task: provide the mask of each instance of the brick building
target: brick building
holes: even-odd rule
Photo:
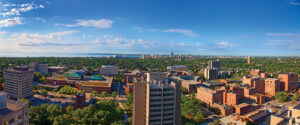
[[[222,105],[215,103],[214,102],[213,107],[219,109],[221,113],[222,116],[227,116],[231,114],[233,114],[234,110],[234,108],[232,106]]]
[[[239,94],[232,92],[228,92],[230,93],[224,93],[224,99],[222,100],[224,100],[223,104],[226,104],[231,106],[239,104],[240,97]]]
[[[219,89],[217,90],[213,90],[208,88],[202,87],[198,87],[197,89],[197,93],[196,98],[207,104],[212,107],[213,107],[213,104],[216,103],[223,103],[223,94],[224,90]]]
[[[266,72],[258,69],[254,69],[250,71],[250,76],[252,76],[259,77],[261,73],[265,73]]]
[[[193,93],[193,92],[197,93],[197,87],[198,87],[202,84],[194,80],[182,80],[182,87],[184,87],[187,91],[189,93]]]
[[[263,79],[259,77],[254,77],[244,76],[243,79],[243,83],[246,84],[251,87],[255,88],[255,92],[257,93],[264,94],[265,92],[265,83],[264,79]]]
[[[296,89],[298,84],[298,78],[297,74],[293,73],[288,73],[284,74],[279,74],[278,78],[280,81],[281,87],[281,91],[290,91]]]
[[[275,96],[276,91],[277,92],[280,92],[280,83],[279,79],[272,78],[268,78],[266,79],[265,80],[265,93],[270,96]]]

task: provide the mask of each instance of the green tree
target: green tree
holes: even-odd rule
[[[133,97],[132,93],[131,93],[127,95],[127,102],[130,104],[132,104],[133,101]]]
[[[103,92],[102,92],[100,96],[103,97],[108,97],[108,93],[105,91]]]
[[[296,94],[292,97],[293,102],[294,101],[300,100],[298,99],[300,98],[298,93]]]
[[[42,95],[47,96],[48,92],[46,89],[42,89],[41,92]]]
[[[275,99],[282,103],[282,102],[286,102],[289,101],[288,94],[287,92],[278,92],[276,93],[275,94]]]
[[[112,91],[112,97],[115,99],[118,94],[115,90],[113,93]]]

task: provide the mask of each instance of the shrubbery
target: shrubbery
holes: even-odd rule
[[[63,87],[59,90],[60,95],[61,94],[65,94],[74,95],[78,93],[79,93],[79,91],[68,85],[67,85]]]
[[[89,105],[89,106],[82,109],[76,109],[75,110],[73,106],[68,106],[64,111],[62,107],[60,107],[55,104],[47,105],[45,104],[37,106],[31,106],[29,110],[29,119],[31,124],[44,125],[59,125],[80,124],[84,125],[83,124],[87,125],[92,124],[100,124],[104,125],[115,124],[119,121],[123,120],[123,113],[122,109],[118,106],[118,102],[117,102],[105,100],[103,101],[98,101],[95,106],[93,105]]]

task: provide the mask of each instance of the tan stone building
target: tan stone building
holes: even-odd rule
[[[7,100],[7,94],[5,93],[0,93],[0,125],[29,125],[28,112],[28,103],[22,102],[21,101]]]
[[[181,125],[181,83],[177,81],[173,81],[157,80],[152,81],[150,80],[152,72],[151,74],[150,72],[145,82],[143,78],[136,78],[134,83],[133,100],[133,125]],[[153,73],[156,75],[159,73]],[[157,77],[160,78],[162,77]]]
[[[15,99],[21,99],[29,97],[33,95],[33,79],[34,75],[32,70],[28,70],[30,69],[27,67],[16,67],[13,69],[9,69],[4,71],[5,87],[5,91],[10,98]]]

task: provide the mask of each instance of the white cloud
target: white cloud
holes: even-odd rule
[[[43,5],[39,5],[40,8],[44,8],[46,6]]]
[[[4,4],[3,6],[5,7],[9,7],[16,6],[16,4]]]
[[[266,33],[267,36],[276,36],[289,37],[300,37],[300,33]]]
[[[24,33],[18,34],[18,33],[10,35],[10,40],[15,41],[21,46],[27,46],[36,45],[34,46],[41,45],[61,45],[60,43],[62,42],[61,39],[64,36],[72,34],[78,31],[64,31],[62,32],[55,32],[47,34],[31,33],[33,34]]]
[[[112,20],[103,18],[104,19],[94,20],[76,20],[77,23],[75,24],[67,24],[63,26],[72,27],[78,26],[89,27],[94,27],[103,29],[106,28],[111,28],[112,26],[113,21]]]
[[[27,3],[25,4],[20,4],[20,8],[21,7],[33,6],[35,4],[33,3]]]
[[[220,41],[222,42],[217,42],[216,45],[217,48],[228,48],[233,47],[236,45],[225,41]]]
[[[35,19],[44,23],[46,22],[46,20],[42,18],[38,17],[35,18]]]
[[[166,29],[168,30],[163,30],[163,32],[171,32],[178,33],[188,36],[192,37],[196,37],[200,35],[196,33],[191,30],[179,29]]]
[[[24,8],[19,8],[19,10],[24,12],[29,11],[35,8],[33,6],[29,6]]]
[[[21,24],[22,24],[22,20],[21,22],[22,18],[18,17],[13,17],[15,18],[10,18],[2,20],[0,20],[0,28],[3,27],[7,27],[16,25]]]
[[[44,8],[44,5],[37,5],[33,3],[28,3],[26,4],[22,4],[18,6],[20,7],[13,8],[12,7],[9,11],[0,13],[2,16],[18,15],[20,15],[20,12],[25,12],[36,9],[43,8]],[[14,4],[9,4],[5,7],[8,7],[13,5],[17,6]],[[8,10],[7,8],[4,9]]]

